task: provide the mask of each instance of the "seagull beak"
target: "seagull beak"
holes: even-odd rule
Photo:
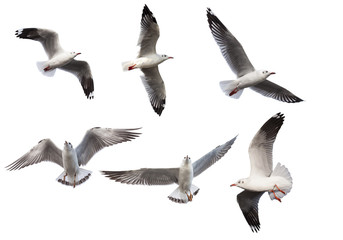
[[[270,75],[275,74],[277,74],[275,72],[271,72]]]
[[[80,55],[82,53],[77,53],[77,55]]]
[[[236,184],[231,184],[230,187],[237,186]]]
[[[172,57],[168,57],[168,59],[175,59]]]
[[[68,144],[67,140],[66,142],[65,140],[65,144]]]

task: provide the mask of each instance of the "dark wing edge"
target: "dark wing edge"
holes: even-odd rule
[[[233,72],[239,77],[244,75],[255,70],[253,66],[247,56],[242,46],[239,42],[225,26],[211,10],[209,7],[207,10],[207,16],[210,29],[215,40],[220,48],[223,56],[227,62]]]
[[[214,149],[193,163],[193,176],[195,177],[199,175],[211,166],[225,155],[231,147],[235,141],[237,137],[237,136],[232,139],[224,144],[218,146]]]
[[[78,79],[83,89],[85,95],[86,95],[87,99],[93,99],[94,97],[94,83],[89,64],[86,61],[82,61],[73,59],[71,62],[59,68],[65,71],[69,72],[75,75]]]
[[[237,197],[237,201],[242,212],[248,224],[253,232],[258,232],[260,229],[260,224],[258,212],[258,205],[260,197],[265,193],[263,192],[254,192],[246,190],[245,190],[238,194]]]
[[[178,183],[179,168],[141,168],[143,169],[124,171],[101,171],[101,173],[112,180],[114,180],[117,182],[135,185],[168,185],[174,183]]]
[[[35,146],[32,149],[17,160],[6,167],[9,171],[22,169],[22,168],[35,164],[39,163],[43,161],[48,161],[53,162],[59,165],[63,168],[62,151],[58,148],[56,146],[50,139],[43,139]]]
[[[284,102],[291,103],[295,103],[303,101],[303,100],[295,95],[291,92],[284,88],[270,81],[266,80],[254,86],[251,86],[250,88],[264,96],[268,97]]]

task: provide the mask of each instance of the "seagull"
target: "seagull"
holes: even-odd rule
[[[288,170],[285,166],[278,163],[273,172],[273,163],[272,156],[273,146],[276,136],[282,125],[284,120],[284,114],[278,113],[269,119],[260,129],[256,134],[250,144],[249,153],[251,168],[250,176],[247,178],[241,179],[229,186],[236,186],[245,189],[244,191],[237,195],[237,200],[241,210],[252,231],[257,232],[260,228],[260,224],[258,214],[258,203],[260,198],[267,190],[272,201],[275,199],[281,202],[281,198],[291,191],[292,185],[292,178]]]
[[[178,168],[144,168],[136,170],[122,171],[101,171],[107,177],[118,182],[130,184],[149,185],[167,185],[175,183],[179,185],[168,197],[171,201],[178,203],[185,203],[192,201],[193,197],[199,192],[199,188],[192,184],[193,177],[200,175],[204,171],[224,156],[231,147],[236,139],[236,137],[221,145],[220,145],[196,161],[192,165],[191,159],[188,155],[184,158],[180,167]]]
[[[284,88],[266,79],[270,76],[276,73],[265,70],[255,70],[255,69],[248,58],[242,46],[238,41],[219,19],[215,15],[208,7],[207,12],[207,16],[210,29],[215,40],[219,46],[222,53],[232,71],[236,74],[237,80],[221,81],[220,86],[223,92],[228,96],[238,99],[241,95],[244,89],[249,87],[253,90],[267,97],[273,98],[277,100],[289,103],[294,103],[304,101]]]
[[[15,34],[18,38],[27,39],[38,41],[42,44],[45,51],[49,58],[49,61],[37,62],[38,69],[46,76],[53,77],[57,68],[69,72],[73,74],[78,78],[80,83],[87,98],[90,99],[94,98],[94,85],[92,76],[89,64],[85,61],[81,61],[73,59],[77,56],[82,53],[70,52],[66,51],[62,49],[59,42],[59,38],[57,33],[51,30],[46,29],[34,28],[25,28],[17,30]]]
[[[163,81],[158,69],[158,65],[163,62],[169,59],[173,59],[174,58],[164,54],[161,55],[156,53],[156,43],[158,39],[160,34],[158,25],[156,19],[153,14],[145,4],[143,11],[141,21],[141,30],[138,42],[140,49],[138,56],[136,59],[129,61],[123,62],[122,65],[124,71],[129,71],[138,68],[140,68],[144,75],[141,79],[150,99],[150,102],[155,112],[160,116],[165,107],[166,99],[166,93],[164,81]]]
[[[65,141],[63,150],[61,150],[49,139],[44,139],[42,140],[28,152],[16,161],[6,167],[9,170],[18,170],[31,165],[45,161],[53,162],[61,166],[64,170],[56,180],[62,184],[74,187],[86,181],[90,176],[92,172],[79,167],[87,164],[94,155],[96,153],[105,147],[124,142],[129,141],[139,136],[140,133],[134,131],[140,128],[130,129],[116,129],[95,127],[87,131],[81,143],[74,149],[70,142]]]

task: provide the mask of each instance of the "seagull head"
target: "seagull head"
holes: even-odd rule
[[[270,75],[275,74],[275,72],[271,72],[267,70],[261,70],[260,72],[264,77],[265,75],[265,78],[269,77]]]
[[[173,57],[163,54],[161,55],[160,55],[163,61],[170,59],[173,59]]]
[[[74,58],[82,53],[72,52],[70,52],[70,53],[73,57]]]
[[[66,150],[70,150],[74,148],[73,147],[71,143],[66,141],[65,141],[64,145],[64,149]]]
[[[185,156],[183,161],[185,161],[183,162],[187,164],[191,163],[191,159],[187,154],[186,158]]]
[[[241,179],[239,180],[235,183],[230,185],[230,187],[236,186],[241,188],[245,188],[244,187],[247,182],[247,179]]]

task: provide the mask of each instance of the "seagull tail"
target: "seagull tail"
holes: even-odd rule
[[[132,70],[135,68],[135,64],[133,60],[130,61],[122,62],[122,65],[123,71],[127,71]]]
[[[56,180],[61,183],[68,186],[76,186],[81,184],[88,180],[91,175],[92,172],[81,168],[80,167],[76,176],[74,180],[74,176],[66,176],[66,175],[65,171],[62,172]]]
[[[190,200],[189,199],[186,193],[181,191],[180,187],[176,188],[168,197],[171,201],[178,203],[186,203]],[[194,185],[191,185],[190,191],[193,196],[194,196],[198,193],[200,189]]]
[[[39,71],[44,75],[49,77],[53,77],[55,75],[56,69],[51,69],[50,71],[47,61],[40,61],[36,63]]]
[[[220,83],[220,86],[222,90],[226,95],[231,97],[237,99],[242,95],[243,89],[237,89],[237,83],[236,85],[235,80],[229,80],[225,81],[221,81]]]
[[[278,163],[275,168],[270,177],[281,177],[282,179],[280,185],[278,185],[276,184],[278,188],[274,188],[275,195],[273,192],[268,192],[271,199],[272,200],[276,199],[275,196],[276,195],[280,199],[285,196],[291,191],[292,187],[292,179],[291,175],[289,171],[285,166]],[[278,190],[282,190],[284,192],[282,192]]]

